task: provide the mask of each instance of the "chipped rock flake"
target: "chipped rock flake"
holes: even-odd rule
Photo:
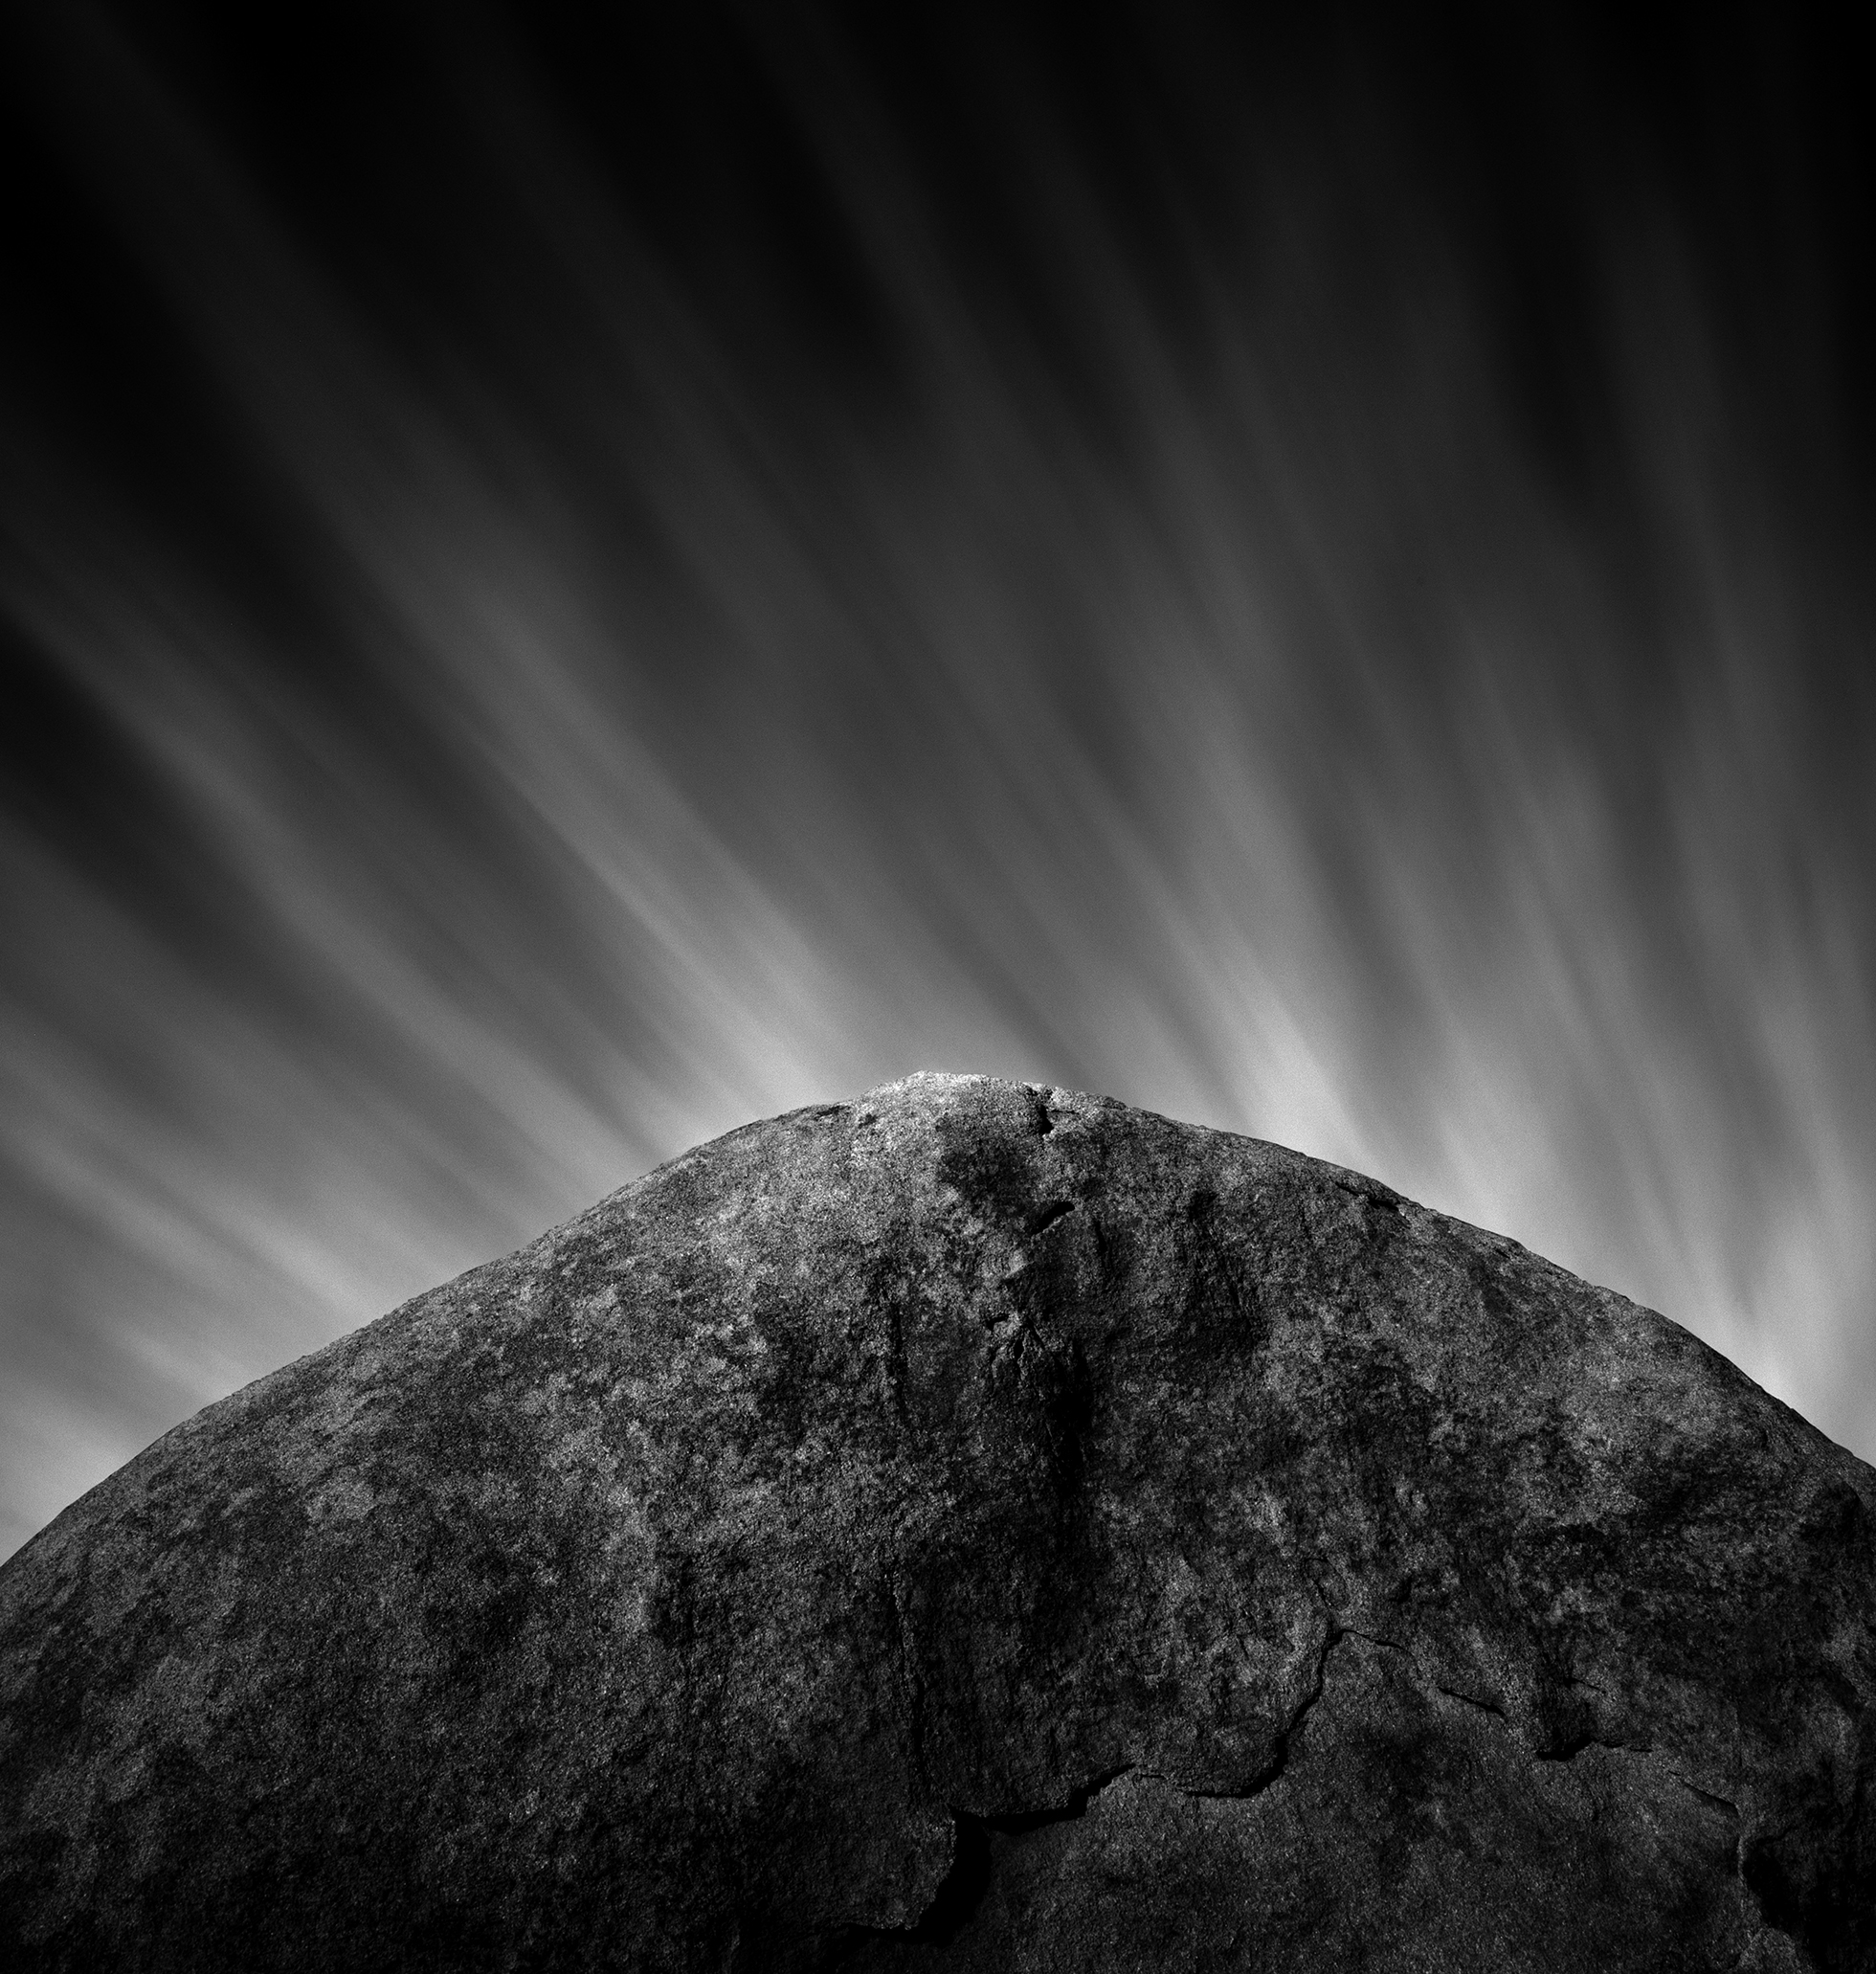
[[[446,1286],[186,1423],[66,1513],[0,1570],[0,1964],[18,1969],[457,1969],[808,1970],[1876,1969],[1876,1476],[1672,1323],[1335,1167],[1090,1097],[983,1078],[924,1076],[742,1130],[645,1177],[539,1243]]]

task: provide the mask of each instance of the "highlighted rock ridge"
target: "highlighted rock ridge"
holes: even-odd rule
[[[1345,1170],[1098,1098],[980,1077],[923,1076],[734,1132],[662,1167],[518,1253],[477,1269],[186,1422],[67,1512],[0,1570],[0,1963],[20,1969],[1040,1970],[1045,1969],[1876,1969],[1876,1475],[1672,1322]]]

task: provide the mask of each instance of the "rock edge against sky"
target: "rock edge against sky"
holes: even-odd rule
[[[1066,1091],[928,1074],[737,1131],[659,1169],[520,1252],[479,1268],[190,1419],[68,1511],[0,1570],[0,1939],[22,1968],[1876,1968],[1876,1475],[1672,1322],[1356,1176],[1275,1147]]]

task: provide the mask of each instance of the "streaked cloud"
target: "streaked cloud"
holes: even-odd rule
[[[954,74],[852,35],[773,28],[658,71],[675,104],[669,185],[517,26],[463,25],[401,127],[363,89],[321,186],[299,144],[241,124],[225,82],[162,39],[76,12],[33,44],[52,157],[88,228],[74,238],[150,318],[111,331],[174,391],[136,434],[91,432],[72,375],[8,397],[0,598],[48,753],[20,747],[1,848],[11,929],[0,976],[1,1512],[8,1547],[174,1419],[739,1121],[927,1066],[976,1067],[1097,1089],[1346,1161],[1668,1311],[1859,1451],[1875,1449],[1869,696],[1855,460],[1837,446],[1830,348],[1802,295],[1743,322],[1739,267],[1715,269],[1694,203],[1646,151],[1593,156],[1568,121],[1445,125],[1370,49],[1249,64],[1229,43],[1145,31],[1077,66],[1014,37]]]

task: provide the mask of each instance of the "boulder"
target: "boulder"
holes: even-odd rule
[[[982,1077],[924,1076],[740,1130],[661,1167],[518,1253],[478,1268],[187,1421],[65,1513],[0,1570],[0,1961],[18,1970],[894,1969],[1876,1969],[1876,1475],[1673,1322],[1344,1169],[1098,1098]]]

